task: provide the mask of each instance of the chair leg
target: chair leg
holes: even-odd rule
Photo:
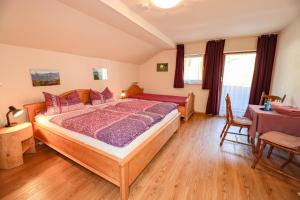
[[[291,162],[294,156],[294,153],[290,152],[289,153],[289,157],[287,161],[281,165],[280,170],[282,170],[287,164]]]
[[[228,124],[227,125],[227,121],[224,126],[220,135],[220,139],[221,138]]]
[[[258,154],[253,162],[251,167],[252,167],[254,170],[257,164],[261,158],[263,154],[263,152],[266,146],[266,144],[264,141],[263,143]]]
[[[260,137],[258,137],[257,142],[255,149],[255,151],[257,154],[260,150],[261,145],[261,141]]]
[[[267,157],[269,159],[272,153],[274,146],[270,146],[270,148],[268,152]]]
[[[251,136],[250,140],[252,148],[252,153],[255,154],[255,138],[252,138]]]
[[[229,124],[228,124],[225,130],[221,139],[220,146],[222,146],[228,131],[231,125]]]
[[[240,127],[239,132],[240,134],[241,132],[243,128],[244,127]]]

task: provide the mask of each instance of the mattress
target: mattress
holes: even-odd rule
[[[147,93],[143,93],[141,94],[131,95],[129,98],[139,99],[155,101],[168,102],[175,103],[181,106],[185,106],[186,101],[186,97],[179,96],[165,95],[151,94]]]
[[[147,130],[142,134],[137,137],[130,143],[126,146],[122,147],[117,147],[106,143],[96,139],[64,128],[51,122],[50,120],[57,115],[48,116],[40,114],[35,117],[36,122],[44,126],[61,134],[76,140],[85,144],[91,146],[104,152],[121,159],[125,158],[129,154],[158,130],[178,115],[178,111],[179,110],[175,109],[164,117],[161,121],[155,124]],[[103,107],[107,106],[107,104],[105,104],[96,107]],[[114,104],[113,102],[109,104]],[[75,110],[71,112],[76,112]],[[59,114],[62,115],[64,114]]]

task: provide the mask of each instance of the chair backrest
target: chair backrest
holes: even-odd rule
[[[281,101],[279,102],[283,103],[286,97],[286,96],[285,94],[282,98],[278,96],[273,95],[269,95],[264,92],[263,92],[260,99],[259,105],[264,105],[265,102],[268,98],[271,102],[276,101]]]
[[[231,106],[231,102],[229,94],[227,94],[225,99],[226,103],[226,119],[227,123],[229,123],[233,121],[233,115]]]

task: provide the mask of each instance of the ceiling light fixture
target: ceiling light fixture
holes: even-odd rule
[[[171,8],[174,7],[179,4],[182,0],[151,0],[154,5],[160,8],[165,9]]]

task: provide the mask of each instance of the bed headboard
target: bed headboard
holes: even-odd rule
[[[139,87],[137,84],[135,84],[131,85],[125,92],[126,92],[126,97],[128,97],[138,94],[142,94],[144,89]]]
[[[90,104],[91,103],[90,96],[90,89],[76,89],[75,92],[76,90],[78,94],[82,103],[86,104]],[[58,96],[65,98],[63,97],[67,97],[70,93],[74,91],[75,90],[71,90],[71,91],[66,92]]]
[[[44,110],[46,110],[46,106],[45,102],[39,102],[37,103],[27,104],[23,106],[27,112],[28,119],[30,122],[34,122],[35,121],[34,119],[37,114]],[[76,89],[77,92],[80,98],[81,102],[85,104],[89,104],[91,102],[89,92],[90,94],[90,89]],[[69,95],[70,93],[74,91],[75,90],[71,90],[71,91],[66,92],[58,96],[62,97],[65,97]]]

